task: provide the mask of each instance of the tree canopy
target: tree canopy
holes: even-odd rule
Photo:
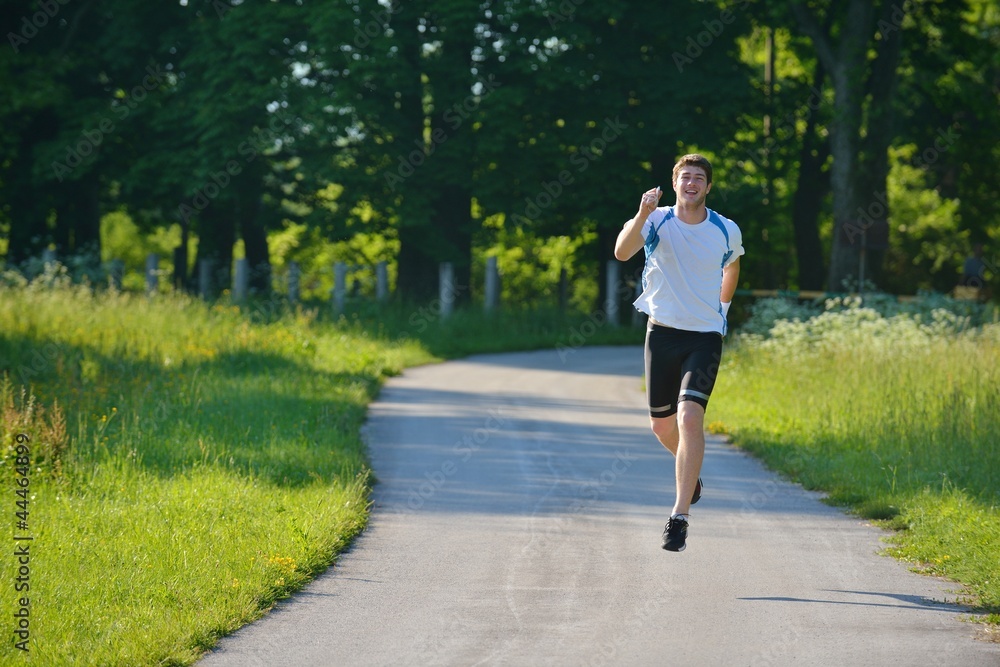
[[[568,264],[604,290],[603,270],[619,228],[634,213],[640,192],[658,184],[669,193],[673,162],[684,152],[701,152],[713,161],[716,182],[708,204],[741,224],[747,249],[741,282],[748,287],[842,290],[861,274],[892,292],[951,288],[972,245],[982,243],[995,276],[1000,214],[992,199],[1000,184],[1000,10],[991,0],[803,1],[780,7],[754,0],[732,3],[694,0],[654,7],[640,2],[397,0],[181,0],[177,2],[6,0],[2,10],[5,43],[0,52],[0,121],[0,250],[14,267],[50,247],[63,255],[99,250],[102,219],[126,216],[143,233],[179,228],[176,258],[179,285],[189,282],[189,246],[218,269],[218,285],[225,284],[237,244],[253,266],[256,287],[267,290],[277,234],[300,229],[312,240],[349,243],[357,262],[391,261],[399,295],[420,300],[435,295],[439,261],[453,262],[461,299],[471,298],[475,266],[485,253],[507,255],[511,286],[521,265]]]

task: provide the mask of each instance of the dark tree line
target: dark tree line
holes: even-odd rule
[[[192,260],[211,259],[226,281],[235,241],[241,239],[258,289],[269,286],[268,234],[289,220],[307,224],[327,239],[346,239],[361,231],[385,235],[398,241],[398,292],[419,300],[435,294],[438,262],[453,262],[458,285],[470,285],[473,249],[484,240],[483,219],[502,214],[505,226],[543,236],[593,236],[585,251],[602,268],[621,223],[632,214],[638,194],[655,183],[668,188],[675,157],[692,149],[708,154],[717,168],[711,205],[741,223],[748,248],[743,279],[755,287],[839,288],[865,264],[868,277],[890,290],[950,286],[952,264],[975,242],[990,244],[1000,237],[1000,214],[993,203],[1000,155],[1000,10],[989,0],[806,1],[778,7],[757,1],[647,4],[631,1],[334,1],[194,0],[144,4],[135,0],[5,0],[2,4],[0,179],[0,220],[8,264],[16,265],[52,246],[65,255],[98,247],[102,214],[124,210],[144,231],[175,224],[197,240],[197,258],[186,257],[186,241],[177,249],[178,284],[189,284]],[[890,147],[911,145],[920,183],[907,185],[957,202],[957,220],[919,227],[894,215],[888,196],[893,170]]]

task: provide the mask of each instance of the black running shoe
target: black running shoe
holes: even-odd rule
[[[695,504],[700,500],[703,486],[702,480],[699,476],[696,485],[690,504]]]
[[[680,516],[669,518],[662,537],[662,548],[669,551],[679,552],[684,550],[686,546],[686,539],[687,535],[688,521]]]

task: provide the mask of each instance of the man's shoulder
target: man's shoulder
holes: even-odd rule
[[[722,225],[727,229],[729,233],[735,233],[741,236],[741,230],[736,222],[729,218],[712,209],[708,209],[710,218],[714,216],[718,220],[718,224]]]
[[[655,224],[657,224],[673,216],[673,209],[671,206],[657,207],[649,216],[649,220]]]
[[[708,208],[709,216],[713,215],[716,217],[722,222],[728,226],[734,226],[738,227],[737,223],[731,219],[715,210]]]
[[[655,230],[660,233],[664,222],[673,215],[671,207],[658,207],[648,215],[644,224],[642,233],[645,235]]]

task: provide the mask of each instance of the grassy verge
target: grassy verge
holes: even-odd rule
[[[359,427],[383,377],[432,357],[414,341],[387,345],[357,328],[317,324],[307,312],[289,313],[262,323],[236,309],[180,298],[153,300],[127,295],[92,296],[86,289],[5,289],[0,300],[0,365],[10,378],[2,390],[4,475],[11,521],[14,509],[14,430],[29,434],[31,455],[29,525],[16,533],[30,535],[30,652],[33,664],[187,664],[220,636],[248,622],[323,568],[366,523],[369,481]],[[20,651],[9,640],[0,644],[0,663],[10,664]],[[3,585],[13,588],[15,561],[5,557]],[[36,402],[20,393],[20,383],[31,384]],[[12,595],[5,595],[4,615],[10,619]],[[63,442],[58,444],[60,414],[65,422]]]
[[[827,491],[831,500],[896,530],[889,539],[891,554],[967,585],[968,601],[994,624],[1000,617],[1000,472],[1000,324],[968,329],[963,320],[939,311],[928,317],[902,315],[887,318],[867,309],[855,308],[839,313],[827,313],[803,322],[780,322],[768,337],[744,336],[728,349],[709,416],[714,428],[730,432],[736,444],[758,455],[771,467],[809,488]]]
[[[31,535],[29,651],[34,664],[189,664],[218,638],[253,619],[325,568],[366,523],[371,482],[359,429],[383,378],[411,365],[478,352],[641,342],[641,332],[605,326],[600,313],[567,318],[551,312],[455,313],[445,321],[433,307],[360,309],[334,322],[272,304],[242,310],[180,297],[95,296],[85,289],[27,287],[0,291],[0,366],[9,380],[0,386],[0,442],[12,535]],[[996,325],[961,334],[945,319],[931,325],[855,313],[801,325],[784,324],[768,338],[746,337],[728,353],[710,417],[729,425],[736,441],[788,475],[898,529],[891,548],[896,555],[967,584],[973,601],[984,614],[1000,612],[1000,522],[996,507],[1000,483],[1000,329]],[[24,530],[14,524],[18,431],[30,436],[30,510]],[[6,558],[0,585],[10,587],[0,613],[15,613],[16,560]],[[0,643],[0,664],[22,658],[12,642]],[[21,384],[31,386],[35,399],[21,392]]]
[[[562,313],[555,309],[519,309],[508,307],[493,313],[485,314],[477,309],[458,310],[446,318],[440,317],[440,309],[434,304],[409,308],[378,308],[370,304],[348,315],[349,321],[379,337],[394,341],[417,340],[429,352],[439,358],[455,358],[478,353],[493,353],[551,348],[572,350],[587,345],[642,345],[643,330],[627,326],[617,327],[608,325],[603,309],[588,314]],[[632,314],[622,314],[623,321]]]
[[[11,535],[30,536],[29,650],[33,665],[188,665],[219,638],[263,614],[270,606],[322,571],[366,524],[371,479],[359,429],[383,379],[411,365],[475,352],[636,341],[636,334],[605,327],[600,316],[563,317],[554,313],[509,313],[489,317],[458,311],[445,321],[433,307],[362,309],[334,322],[272,302],[242,309],[185,298],[105,294],[96,296],[85,288],[0,287],[0,369],[8,380],[0,386],[0,450]],[[27,433],[31,460],[27,526],[18,530],[14,522],[17,456],[15,434]],[[11,556],[3,559],[0,586],[8,587],[0,611],[9,620],[18,607],[13,589],[18,565]],[[13,641],[0,642],[0,664],[23,659]]]

